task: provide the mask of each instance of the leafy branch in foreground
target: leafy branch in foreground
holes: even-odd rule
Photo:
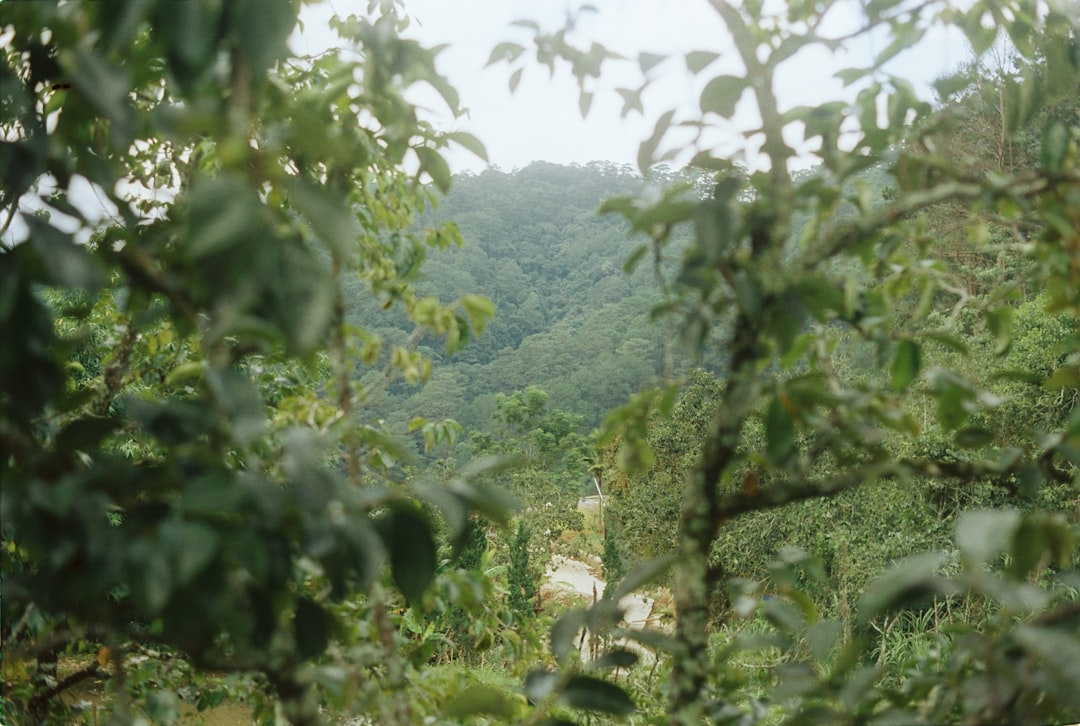
[[[844,38],[828,38],[823,20],[836,3],[711,3],[729,33],[744,75],[716,75],[703,86],[699,114],[680,121],[674,110],[661,115],[638,157],[643,175],[656,163],[683,156],[715,174],[715,188],[697,199],[676,193],[610,201],[606,206],[649,235],[657,256],[671,247],[672,230],[685,224],[693,234],[658,314],[677,314],[690,354],[698,355],[711,334],[722,337],[722,358],[706,362],[721,373],[698,460],[686,469],[675,541],[676,652],[669,682],[671,724],[735,720],[755,714],[730,710],[731,702],[748,698],[732,690],[709,629],[728,615],[717,592],[738,591],[734,551],[716,551],[722,533],[738,519],[813,498],[834,496],[878,482],[985,482],[1029,495],[1052,482],[1066,483],[1065,508],[1076,499],[1080,414],[1064,391],[1048,430],[995,419],[1006,400],[993,392],[1001,383],[979,370],[978,355],[1002,361],[1012,345],[1011,323],[1021,303],[1018,280],[1000,276],[988,295],[974,293],[951,261],[957,243],[930,225],[946,208],[963,210],[972,257],[986,256],[978,241],[994,236],[1019,240],[1024,287],[1043,290],[1044,315],[1063,314],[1075,330],[1080,312],[1078,126],[1075,103],[1080,87],[1075,14],[1026,0],[956,7],[944,2],[883,2],[866,9],[860,33],[880,33],[889,39],[871,65],[836,73],[852,89],[843,99],[810,108],[784,109],[776,96],[776,75],[809,48],[838,49]],[[909,720],[1061,720],[1077,709],[1076,696],[1062,686],[1069,676],[1041,662],[1050,632],[1010,623],[984,608],[993,635],[951,649],[946,672],[928,670],[898,694],[875,669],[860,671],[868,641],[850,638],[840,662],[812,671],[778,669],[765,694],[791,720],[857,721],[871,715]],[[1020,562],[1003,577],[979,570],[997,566],[988,556],[969,558],[955,579],[935,574],[945,563],[938,557],[888,572],[866,593],[861,616],[869,620],[891,608],[980,596],[1033,622],[1074,582],[1075,521],[1005,509],[991,516],[1016,523],[1025,534],[991,548]],[[970,155],[949,152],[950,118],[978,112],[957,96],[945,111],[920,98],[909,81],[890,72],[889,60],[939,25],[956,27],[981,57],[999,33],[1007,33],[1019,55],[1014,70],[996,89],[995,123],[1006,140],[1031,133],[1039,151],[1025,168],[991,166]],[[652,407],[667,396],[658,391],[615,413],[606,436],[621,463],[634,464],[620,491],[669,480],[657,472],[683,466],[657,458],[645,421],[677,438],[671,406]],[[745,130],[739,168],[701,146],[707,129],[728,124],[740,99],[754,103],[761,126]],[[564,57],[583,85],[592,74],[570,28],[536,37],[539,62]],[[1079,340],[1074,333],[1059,339],[1061,356],[1035,385],[1072,390]],[[799,616],[795,604],[766,602],[762,612],[806,637],[811,610]],[[958,550],[968,552],[973,538],[1007,536],[973,514],[957,523]],[[701,73],[718,54],[703,50],[685,56],[691,73]],[[810,148],[818,167],[807,174],[792,171],[800,148]],[[928,436],[947,439],[948,457],[921,456]],[[663,149],[676,128],[698,129],[692,144]],[[1038,585],[1026,582],[1050,563],[1066,572]],[[969,83],[962,70],[936,84],[955,93]],[[933,683],[968,695],[928,701]],[[1003,699],[988,685],[1016,675]],[[621,59],[599,47],[587,57],[614,63]],[[523,49],[492,58],[522,64]],[[793,585],[781,590],[794,603],[806,603]],[[661,494],[655,490],[628,495],[643,503]],[[662,61],[640,56],[644,73]],[[1079,646],[1074,631],[1065,637],[1071,651]],[[968,669],[989,668],[988,682]]]
[[[461,243],[452,224],[426,230],[413,224],[417,213],[436,201],[428,181],[445,190],[450,176],[441,152],[454,143],[484,156],[483,146],[467,133],[442,134],[423,121],[405,97],[415,83],[433,87],[453,114],[462,113],[455,92],[435,69],[435,52],[400,36],[409,21],[392,1],[334,24],[342,46],[312,58],[294,58],[287,48],[300,5],[287,0],[219,3],[3,3],[0,75],[3,242],[0,246],[0,408],[5,706],[11,717],[30,723],[71,717],[61,693],[76,680],[54,678],[58,655],[87,648],[85,633],[108,646],[115,721],[132,723],[170,698],[137,691],[153,667],[164,673],[172,653],[201,669],[250,672],[264,685],[248,692],[259,719],[276,708],[292,723],[319,723],[322,705],[348,706],[347,679],[362,682],[387,723],[413,723],[402,675],[406,669],[388,609],[425,600],[436,574],[435,523],[401,473],[408,451],[365,410],[364,366],[416,381],[430,374],[430,363],[408,346],[383,346],[378,334],[346,322],[342,290],[347,279],[456,351],[484,326],[493,311],[478,295],[447,303],[416,294],[417,272],[429,250]],[[502,518],[502,502],[462,479],[435,497],[451,540],[464,533],[470,510]],[[156,644],[154,658],[136,658],[143,643]],[[452,436],[450,424],[429,436]]]

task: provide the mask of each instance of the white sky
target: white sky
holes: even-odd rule
[[[649,73],[655,80],[645,95],[646,119],[634,114],[620,120],[622,102],[613,89],[641,84],[636,62],[611,66],[600,80],[589,117],[583,120],[578,109],[578,85],[566,68],[551,79],[546,68],[533,63],[526,70],[515,95],[508,92],[509,68],[503,63],[483,69],[494,45],[507,39],[530,47],[530,30],[510,26],[514,20],[532,19],[548,31],[561,27],[567,11],[585,3],[562,0],[405,0],[405,9],[416,21],[407,34],[428,45],[450,44],[439,56],[438,68],[458,90],[470,116],[455,120],[445,113],[432,119],[442,129],[471,131],[485,143],[491,163],[509,171],[536,160],[583,164],[593,160],[635,164],[639,142],[651,135],[655,118],[671,107],[684,109],[683,117],[694,117],[704,80],[720,72],[737,72],[741,65],[730,54],[725,28],[706,0],[592,0],[597,12],[581,15],[575,35],[586,48],[594,40],[633,59],[641,51],[675,56]],[[874,50],[874,39],[863,37],[833,57],[824,51],[800,55],[779,78],[779,96],[783,106],[809,105],[851,96],[832,75],[837,68],[866,63]],[[929,100],[928,81],[969,58],[966,42],[938,34],[890,64],[890,70],[913,81]],[[293,40],[295,52],[317,52],[333,41],[325,23],[328,14],[363,13],[367,0],[329,0],[304,9],[305,32]],[[846,33],[858,27],[861,1],[853,0],[833,10],[828,29],[833,33]],[[696,79],[687,71],[682,56],[690,50],[729,52]],[[466,152],[454,152],[448,156],[454,171],[482,170],[487,164]],[[739,129],[753,128],[756,116],[745,98],[735,119]],[[719,148],[732,148],[737,138],[735,128],[718,131],[712,138]]]

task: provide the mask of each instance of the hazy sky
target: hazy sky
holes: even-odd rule
[[[529,45],[529,30],[510,26],[513,20],[533,19],[546,29],[560,28],[569,10],[583,3],[546,0],[405,0],[406,11],[416,20],[408,34],[428,45],[450,44],[439,56],[439,68],[454,84],[471,114],[458,120],[439,114],[433,119],[441,128],[468,130],[485,142],[491,163],[508,170],[538,160],[567,163],[599,160],[634,164],[639,142],[651,134],[655,117],[672,107],[681,107],[689,117],[696,111],[703,81],[721,71],[738,72],[740,65],[729,52],[696,80],[686,69],[683,57],[690,50],[730,51],[724,26],[706,0],[594,0],[595,13],[581,14],[574,37],[587,47],[594,40],[633,59],[642,51],[675,56],[649,72],[654,81],[646,93],[646,119],[635,114],[620,120],[621,100],[613,89],[640,85],[641,77],[636,62],[611,67],[595,86],[597,93],[588,119],[581,119],[576,81],[565,68],[551,79],[546,68],[536,65],[527,68],[515,95],[508,91],[509,71],[504,63],[483,69],[493,47],[506,39]],[[833,56],[823,51],[799,55],[778,79],[783,106],[810,105],[844,96],[841,84],[831,76],[837,68],[866,62],[875,48],[875,38],[863,37]],[[890,64],[892,71],[912,79],[929,99],[926,84],[942,71],[956,66],[969,56],[965,42],[938,34]],[[304,10],[305,32],[293,41],[296,52],[316,52],[334,37],[325,29],[329,12],[345,15],[365,10],[367,0],[328,0]],[[853,31],[860,24],[859,0],[854,0],[833,10],[826,30],[838,34]],[[482,169],[486,164],[466,152],[450,154],[454,171]],[[741,129],[753,127],[757,118],[745,98],[735,119]],[[712,139],[721,148],[732,146],[737,130],[721,128]]]

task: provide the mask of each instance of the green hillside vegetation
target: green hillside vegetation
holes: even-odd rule
[[[418,224],[452,222],[468,243],[428,257],[416,286],[418,293],[449,301],[470,292],[484,295],[494,303],[496,313],[483,335],[452,356],[431,336],[418,341],[418,350],[437,364],[429,381],[422,387],[401,382],[390,387],[385,397],[372,402],[372,409],[401,430],[415,417],[455,419],[469,431],[487,429],[497,396],[536,386],[548,392],[554,406],[582,416],[586,429],[598,426],[607,412],[627,399],[631,393],[655,382],[664,371],[666,346],[664,327],[650,324],[648,311],[660,301],[659,287],[649,267],[624,275],[623,266],[633,249],[643,244],[643,236],[632,237],[623,219],[598,213],[604,199],[641,190],[641,176],[628,169],[599,163],[577,168],[537,163],[513,172],[492,171],[456,177],[450,192],[431,210],[418,218]],[[375,331],[391,341],[405,341],[410,331],[402,317],[385,316],[374,301],[358,297],[347,313],[353,321],[383,320]]]
[[[0,726],[215,721],[268,724],[713,724],[1072,723],[1080,718],[1080,18],[1029,0],[865,4],[861,31],[884,41],[870,66],[841,70],[849,97],[793,110],[776,99],[776,77],[808,47],[841,48],[847,40],[825,36],[831,3],[712,3],[744,72],[719,73],[712,48],[673,58],[617,55],[565,28],[518,24],[530,41],[500,43],[491,54],[515,79],[539,66],[567,67],[581,84],[581,113],[609,63],[630,63],[645,85],[617,90],[631,114],[660,63],[703,78],[698,108],[661,113],[634,169],[598,163],[452,176],[443,153],[455,144],[485,158],[481,139],[431,127],[408,99],[417,84],[435,91],[450,114],[462,115],[458,94],[436,70],[436,52],[406,38],[408,9],[393,0],[332,23],[343,48],[296,58],[286,44],[299,12],[292,0],[226,2],[0,3],[0,209],[5,223],[0,251],[0,687]],[[939,24],[954,28],[972,45],[973,62],[936,80],[934,104],[920,98],[889,62]],[[721,157],[702,141],[733,119],[740,98],[759,114],[741,152]],[[556,554],[607,580],[594,597],[544,577]],[[624,622],[625,597],[655,602],[648,622]],[[111,212],[103,221],[78,204],[87,182]]]

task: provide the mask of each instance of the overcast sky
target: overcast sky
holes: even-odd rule
[[[639,143],[651,134],[656,116],[677,105],[688,115],[694,115],[704,80],[721,71],[737,72],[740,66],[730,53],[725,28],[706,0],[592,0],[597,12],[580,15],[575,37],[586,46],[594,40],[633,59],[642,51],[675,56],[652,71],[653,82],[645,95],[646,115],[620,119],[621,101],[614,91],[617,86],[637,86],[642,79],[635,63],[612,68],[596,85],[597,92],[589,118],[581,119],[576,81],[565,71],[550,79],[547,69],[534,64],[527,68],[515,95],[508,91],[509,70],[505,64],[483,68],[495,44],[508,39],[529,45],[529,30],[510,26],[515,19],[534,19],[546,30],[561,27],[568,11],[583,3],[554,0],[405,0],[406,11],[416,20],[407,34],[429,45],[450,44],[439,56],[439,68],[457,88],[470,115],[456,120],[443,113],[432,119],[442,128],[468,130],[485,142],[491,163],[507,170],[524,166],[534,160],[581,164],[596,160],[634,164]],[[842,85],[831,76],[837,68],[866,63],[875,49],[873,38],[863,37],[833,56],[824,51],[803,54],[787,66],[777,82],[783,106],[810,105],[843,97]],[[913,80],[929,99],[928,81],[968,59],[967,46],[961,39],[938,34],[891,64],[891,70]],[[364,11],[367,0],[330,0],[304,10],[305,32],[293,40],[295,52],[317,52],[333,40],[326,25],[329,12],[345,15]],[[831,12],[826,31],[837,34],[853,31],[860,23],[860,0],[852,0]],[[687,71],[682,57],[691,49],[728,53],[697,80]],[[454,171],[481,170],[487,165],[464,151],[449,155]],[[745,98],[736,118],[737,127],[751,128],[757,119]],[[737,132],[735,128],[721,131],[713,138],[719,148],[732,147]]]

